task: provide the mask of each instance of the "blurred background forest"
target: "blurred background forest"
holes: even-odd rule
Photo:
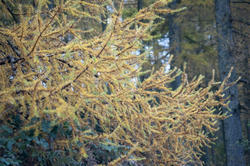
[[[219,3],[213,0],[173,0],[169,6],[172,9],[186,8],[183,11],[172,14],[164,15],[165,20],[157,28],[154,35],[156,36],[152,41],[145,43],[145,49],[150,49],[150,54],[148,57],[149,63],[145,64],[145,68],[156,70],[162,65],[170,54],[175,55],[174,60],[170,67],[177,66],[182,69],[184,63],[187,63],[186,71],[188,74],[188,78],[191,79],[195,76],[201,74],[206,76],[206,83],[212,78],[212,69],[216,69],[216,77],[218,81],[220,78],[219,65],[225,65],[227,69],[231,68],[228,66],[234,66],[236,71],[236,75],[241,77],[241,79],[237,85],[239,106],[238,111],[241,126],[235,127],[239,129],[242,128],[242,139],[240,141],[244,148],[244,157],[246,161],[246,165],[250,165],[250,88],[250,73],[250,48],[249,50],[250,43],[250,1],[234,0],[222,1]],[[231,44],[227,56],[232,55],[231,65],[220,59],[218,51],[218,38],[225,38],[217,30],[216,16],[220,7],[215,5],[222,5],[222,8],[230,8],[225,15],[228,15],[228,18],[231,25],[227,25],[227,28],[232,30],[232,41],[225,41]],[[207,165],[231,165],[226,162],[227,159],[225,131],[230,125],[225,125],[222,120],[220,124],[220,129],[217,133],[218,138],[212,147],[205,149],[206,153],[203,157],[203,159]],[[141,8],[150,4],[154,0],[139,0],[137,1],[127,0],[127,9],[125,13],[126,16],[132,14]],[[178,78],[175,82],[174,87],[178,87]],[[225,22],[221,21],[221,24],[228,24]],[[234,121],[232,125],[236,125]],[[225,16],[223,19],[227,19]]]
[[[247,165],[250,165],[250,123],[250,86],[249,82],[250,76],[249,72],[250,70],[250,52],[249,48],[250,44],[250,1],[234,0],[222,1],[221,4],[213,0],[175,0],[168,6],[172,9],[176,9],[186,7],[186,9],[180,12],[163,16],[166,20],[160,24],[155,31],[156,38],[146,44],[145,49],[150,48],[149,63],[144,67],[156,70],[165,62],[169,54],[175,55],[174,60],[171,67],[176,66],[182,68],[184,63],[187,63],[187,68],[188,78],[191,79],[196,75],[202,74],[206,76],[206,82],[210,81],[212,74],[212,69],[216,69],[216,76],[219,81],[220,78],[219,65],[225,65],[229,70],[229,66],[234,66],[236,71],[236,75],[242,77],[237,86],[239,93],[238,99],[239,103],[238,113],[240,117],[240,125],[238,129],[242,128],[242,138],[240,141],[244,148],[244,152]],[[230,24],[226,27],[232,30],[232,41],[225,41],[231,43],[229,48],[232,59],[231,64],[229,64],[223,60],[219,60],[218,49],[218,38],[224,38],[217,30],[216,15],[219,7],[214,5],[223,5],[222,8],[226,8],[227,4],[230,9],[227,12]],[[206,153],[203,158],[207,166],[208,165],[227,165],[227,156],[225,142],[226,141],[225,134],[226,127],[230,125],[224,125],[224,121],[221,121],[220,126],[221,127],[217,134],[218,139],[212,147],[205,149]],[[129,12],[135,12],[136,4],[138,9],[151,3],[153,1],[147,0],[140,0],[136,1],[128,1],[128,6],[127,13],[129,16]],[[178,78],[175,83],[174,87],[178,87]],[[233,121],[232,125],[236,125]],[[224,21],[222,24],[226,24]]]
[[[202,157],[202,161],[208,166],[237,166],[229,163],[232,154],[240,155],[240,159],[244,160],[247,166],[250,166],[250,76],[249,72],[250,66],[250,1],[246,0],[173,0],[165,7],[177,11],[172,13],[162,14],[152,32],[153,38],[143,42],[143,48],[137,51],[140,53],[147,52],[147,61],[143,65],[142,71],[151,70],[153,73],[169,60],[170,55],[174,55],[172,62],[168,68],[172,68],[177,67],[183,69],[184,63],[186,63],[186,71],[189,80],[196,76],[201,74],[205,76],[204,88],[212,77],[212,70],[215,69],[215,74],[216,80],[223,80],[227,71],[234,65],[234,78],[242,77],[235,88],[237,92],[233,100],[238,102],[235,106],[231,105],[233,109],[233,119],[226,121],[219,121],[220,130],[216,133],[217,140],[212,144],[210,148],[204,148],[205,153]],[[36,1],[26,0],[18,0],[12,2],[8,0],[0,0],[0,27],[5,27],[19,22],[20,16],[16,14],[18,4],[30,4],[36,7]],[[96,30],[85,34],[85,38],[90,38],[104,31],[109,23],[109,14],[101,15],[102,24],[86,19],[80,22],[78,25],[82,30],[92,28]],[[152,4],[155,0],[124,0],[124,10],[122,14],[123,19],[134,16],[140,10]],[[106,147],[102,148],[111,153],[105,154],[104,150],[95,155],[101,160],[108,156],[112,156],[111,150]],[[181,79],[179,75],[171,85],[175,90],[179,85]],[[235,150],[233,146],[227,145],[232,140],[239,140],[233,143],[240,145]],[[15,162],[1,160],[1,151],[0,153],[0,163],[11,163],[8,165],[15,165]],[[120,0],[113,0],[113,4],[117,9],[120,5]],[[148,77],[148,75],[140,76],[141,82]],[[2,127],[0,130],[2,132],[9,129]],[[69,34],[65,40],[72,40]],[[8,143],[9,148],[15,143]],[[54,1],[50,0],[52,9]],[[3,66],[3,57],[0,58]],[[0,149],[4,148],[0,143]],[[58,126],[58,130],[65,130],[60,128]],[[219,17],[223,14],[223,18]],[[233,127],[234,131],[230,131]],[[3,138],[0,142],[4,142]],[[39,139],[40,143],[44,143]]]

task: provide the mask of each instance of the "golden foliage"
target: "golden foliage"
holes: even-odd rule
[[[218,85],[213,79],[206,88],[199,88],[203,77],[194,78],[190,83],[185,78],[184,72],[181,86],[174,91],[168,86],[180,72],[176,69],[166,72],[163,67],[141,83],[135,80],[139,77],[145,54],[137,56],[135,52],[141,47],[141,42],[151,38],[149,32],[154,25],[154,20],[159,17],[155,12],[159,12],[168,1],[158,1],[148,7],[141,10],[133,17],[122,20],[121,16],[122,10],[122,4],[117,11],[109,1],[99,0],[91,1],[69,0],[67,1],[59,1],[54,8],[48,9],[46,1],[37,1],[38,10],[30,16],[24,15],[20,18],[20,23],[13,26],[0,28],[0,48],[1,52],[0,79],[0,115],[2,121],[9,112],[7,108],[9,104],[18,106],[19,112],[26,124],[23,130],[36,129],[36,135],[42,132],[40,128],[41,123],[29,124],[33,118],[46,119],[52,121],[56,124],[68,121],[73,129],[73,136],[72,140],[65,138],[56,140],[58,146],[67,147],[69,142],[78,140],[86,145],[90,142],[97,143],[106,143],[107,138],[112,145],[124,145],[128,148],[123,151],[127,152],[109,164],[115,165],[131,157],[135,160],[140,160],[146,164],[161,165],[179,165],[187,163],[201,164],[200,158],[203,146],[209,146],[212,140],[207,134],[217,131],[216,123],[218,119],[226,117],[225,115],[215,114],[215,107],[226,104],[222,94],[226,81],[221,85],[217,91],[213,93],[212,88]],[[80,21],[86,19],[91,20],[101,25],[101,14],[106,11],[106,5],[112,6],[113,12],[110,16],[108,25],[104,32],[99,32],[89,29],[84,30],[77,28]],[[84,158],[88,157],[83,146],[79,152]],[[72,35],[72,40],[65,42],[65,38]],[[99,132],[94,128],[97,124],[101,128]],[[92,34],[88,38],[83,34]],[[85,127],[84,131],[78,128]]]

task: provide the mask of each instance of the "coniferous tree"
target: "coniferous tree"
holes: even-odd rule
[[[240,166],[244,166],[245,164],[243,147],[242,146],[242,134],[240,118],[240,113],[238,97],[238,90],[236,84],[225,91],[225,97],[229,97],[230,102],[227,108],[223,108],[224,112],[227,112],[230,108],[230,117],[224,121],[224,133],[225,145],[227,161],[227,166],[233,166],[237,165]],[[216,22],[218,37],[218,48],[219,66],[221,81],[225,78],[229,69],[234,66],[234,58],[232,52],[232,50],[234,47],[232,35],[231,12],[230,7],[230,0],[215,0]],[[233,69],[232,75],[230,81],[236,79],[236,73]]]
[[[225,114],[215,114],[215,107],[222,105],[226,106],[226,100],[221,97],[227,83],[227,76],[221,85],[212,78],[207,87],[201,88],[202,75],[191,81],[184,78],[177,90],[172,90],[169,85],[176,77],[176,69],[166,71],[164,65],[142,82],[137,81],[139,77],[149,71],[141,72],[142,65],[145,61],[146,53],[135,54],[136,50],[141,49],[143,42],[152,38],[151,32],[155,27],[160,13],[167,13],[172,11],[164,8],[167,2],[160,0],[142,9],[134,15],[121,20],[124,7],[122,3],[115,4],[110,1],[97,0],[89,1],[77,0],[57,1],[51,6],[51,1],[37,1],[36,6],[27,6],[20,3],[16,9],[21,23],[0,27],[0,80],[0,122],[1,126],[0,143],[0,159],[1,165],[29,165],[33,164],[52,165],[92,165],[101,164],[116,165],[120,163],[132,161],[141,163],[145,165],[168,165],[203,164],[200,160],[203,146],[207,146],[213,141],[207,134],[214,133],[218,128],[216,124],[218,119],[225,118]],[[109,11],[109,19],[106,29],[100,27],[103,20],[99,17]],[[82,23],[92,23],[93,27],[88,25],[81,27]],[[212,88],[217,86],[218,90],[213,93]],[[71,36],[69,41],[64,39]],[[206,132],[202,129],[206,127]]]

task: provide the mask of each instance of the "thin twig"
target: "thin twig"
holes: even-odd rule
[[[47,24],[37,38],[34,45],[33,46],[31,50],[28,54],[27,56],[30,56],[31,53],[33,53],[36,47],[36,45],[37,45],[39,40],[42,36],[42,35],[47,29],[52,22],[53,21],[60,10],[60,8],[58,8],[58,9],[52,17],[48,24]]]

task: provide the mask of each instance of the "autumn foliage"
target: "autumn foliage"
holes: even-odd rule
[[[1,58],[0,67],[0,113],[1,133],[6,139],[1,142],[0,162],[5,163],[12,159],[12,165],[35,163],[46,165],[62,165],[68,163],[69,165],[86,164],[102,164],[117,165],[126,161],[141,163],[147,165],[180,165],[188,163],[201,164],[200,158],[203,153],[202,148],[209,145],[214,139],[210,136],[218,129],[216,124],[218,119],[225,118],[216,108],[222,105],[226,106],[223,93],[227,80],[219,84],[212,79],[206,88],[201,88],[202,75],[188,82],[186,73],[176,69],[166,70],[167,63],[158,72],[142,71],[142,65],[146,59],[147,52],[137,54],[142,45],[142,41],[151,39],[150,31],[154,28],[156,20],[161,17],[157,14],[175,12],[163,8],[168,2],[163,0],[157,1],[150,6],[139,11],[135,16],[122,19],[123,3],[117,8],[112,5],[111,1],[99,0],[90,1],[74,0],[56,2],[53,7],[48,6],[49,1],[39,1],[35,4],[17,6],[18,21],[12,25],[0,27],[0,54]],[[170,84],[180,73],[182,77],[182,83],[178,89],[172,90]],[[103,31],[99,28],[104,22],[101,16],[108,16],[107,26]],[[100,159],[97,152],[104,150],[110,157]],[[80,28],[83,22],[91,23],[99,26],[94,27]],[[138,78],[146,73],[151,75],[141,83]],[[26,142],[30,146],[23,150],[19,149]],[[56,151],[59,155],[53,155]]]

